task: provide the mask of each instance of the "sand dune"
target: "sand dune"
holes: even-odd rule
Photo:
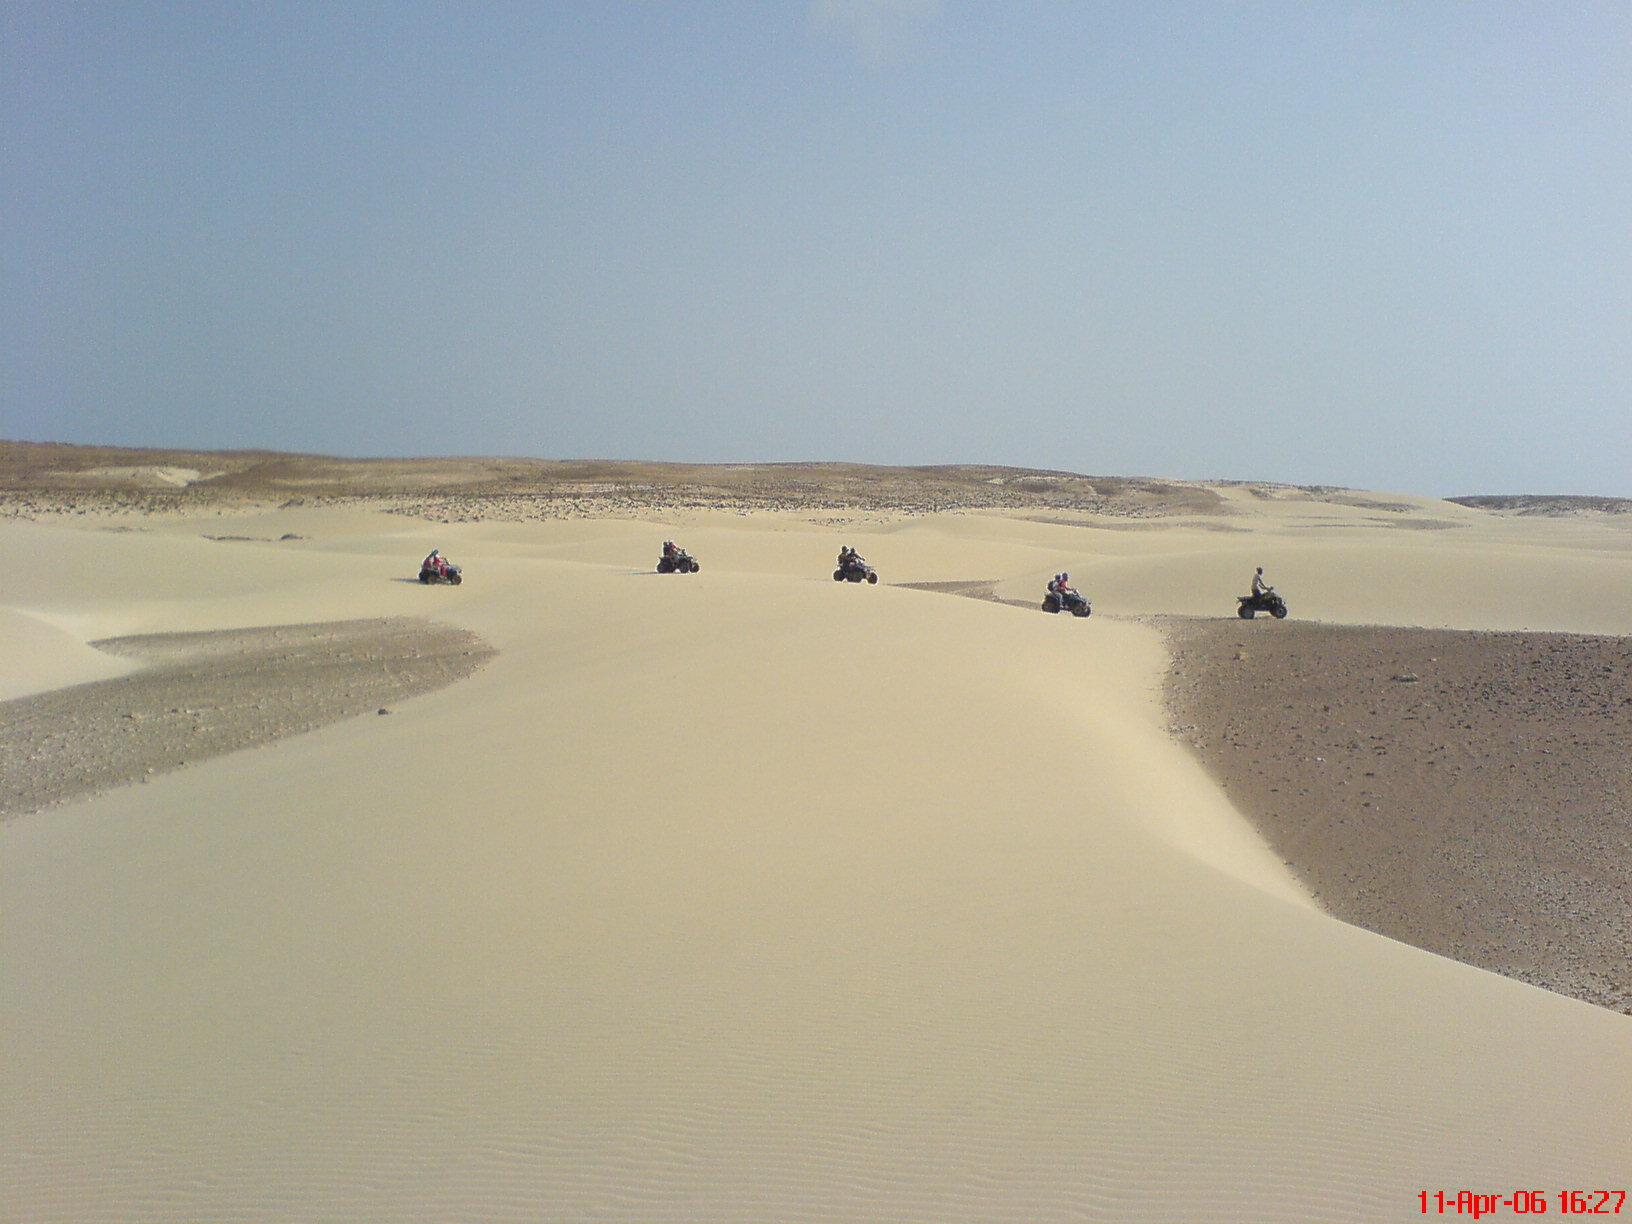
[[[234,752],[2,824],[0,1198],[23,1221],[315,1220],[1389,1220],[1420,1216],[1419,1191],[1620,1188],[1632,1181],[1632,1019],[1344,925],[1324,912],[1170,727],[1162,696],[1169,656],[1152,614],[1227,616],[1252,564],[1264,564],[1301,620],[1632,634],[1632,536],[1615,520],[1514,517],[1407,499],[1297,500],[1223,487],[1217,514],[1133,518],[998,507],[929,514],[646,506],[623,518],[430,523],[360,504],[88,514],[0,522],[0,547],[28,562],[0,599],[12,698],[122,674],[87,644],[106,637],[388,617],[428,619],[478,636],[498,653],[466,680],[260,749]],[[1090,621],[1048,617],[1023,606],[1062,568],[1095,600]],[[463,588],[424,588],[404,579],[433,544],[467,566]],[[830,562],[846,541],[880,567],[880,587],[833,583]],[[705,566],[685,578],[650,572],[661,539],[678,537]],[[891,584],[957,583],[986,598]]]

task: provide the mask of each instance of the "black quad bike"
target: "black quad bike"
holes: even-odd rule
[[[1063,597],[1052,590],[1046,594],[1041,605],[1043,611],[1054,614],[1066,611],[1077,617],[1087,617],[1091,615],[1091,607],[1087,598],[1073,590],[1065,593]]]
[[[418,580],[423,584],[437,584],[444,583],[459,586],[462,582],[462,572],[460,567],[451,563],[446,566],[445,571],[440,571],[434,567],[423,566],[419,573]]]
[[[1271,589],[1262,593],[1236,597],[1238,601],[1238,616],[1243,619],[1253,619],[1257,612],[1266,612],[1278,619],[1284,619],[1289,612],[1284,600]]]
[[[678,573],[682,574],[699,572],[700,564],[683,550],[678,550],[672,555],[662,555],[655,568],[659,574]]]
[[[875,585],[879,578],[872,567],[860,559],[843,562],[834,572],[833,577],[836,582],[846,581],[856,583],[864,582]]]

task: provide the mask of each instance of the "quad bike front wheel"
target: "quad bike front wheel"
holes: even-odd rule
[[[1073,615],[1080,618],[1085,618],[1091,615],[1091,606],[1085,603],[1081,603],[1073,606],[1072,611]]]

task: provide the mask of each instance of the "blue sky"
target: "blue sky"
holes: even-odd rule
[[[979,3],[974,0],[584,0],[572,3],[10,3],[0,8],[0,437],[128,445],[258,447],[355,455],[491,454],[722,461],[989,462],[1113,474],[1323,483],[1427,494],[1558,492],[1632,496],[1632,4],[1566,0]]]

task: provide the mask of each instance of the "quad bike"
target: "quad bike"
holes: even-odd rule
[[[422,584],[437,584],[444,583],[459,586],[462,582],[462,572],[460,566],[448,563],[443,571],[433,567],[421,567],[418,578]]]
[[[876,584],[878,580],[877,574],[873,568],[862,560],[857,559],[843,563],[834,572],[833,577],[835,582],[846,581],[855,583],[866,582],[870,584]]]
[[[661,574],[674,573],[694,573],[699,572],[700,566],[698,562],[683,550],[678,550],[672,555],[663,555],[657,564],[657,572]]]
[[[1077,591],[1071,590],[1064,593],[1062,602],[1062,596],[1051,590],[1045,596],[1041,606],[1044,612],[1056,614],[1062,611],[1068,611],[1075,617],[1087,617],[1091,615],[1091,607],[1088,600]]]
[[[1287,617],[1288,609],[1284,600],[1271,589],[1260,594],[1237,596],[1238,604],[1238,616],[1243,619],[1253,619],[1256,613],[1262,611],[1268,613],[1278,620]]]

